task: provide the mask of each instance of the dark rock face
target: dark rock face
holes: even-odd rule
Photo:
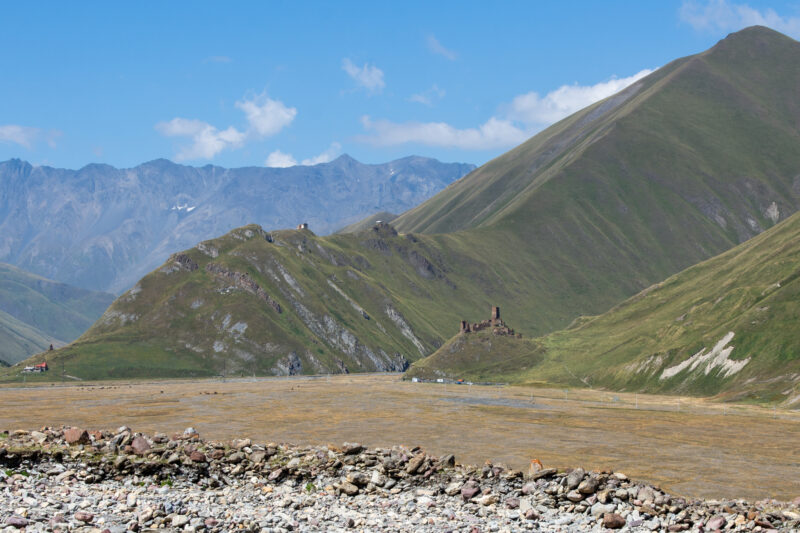
[[[93,164],[76,171],[31,165],[16,159],[0,163],[0,262],[7,262],[43,276],[80,287],[121,293],[146,273],[158,267],[174,250],[181,250],[245,224],[257,223],[270,229],[292,228],[304,220],[316,234],[327,234],[379,211],[402,212],[417,205],[472,170],[475,165],[442,163],[428,158],[410,157],[378,165],[364,165],[344,155],[331,163],[287,168],[252,168],[226,169],[209,165],[197,169],[158,159],[127,170]],[[191,269],[189,262],[179,265]]]

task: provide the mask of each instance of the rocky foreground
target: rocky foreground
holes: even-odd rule
[[[248,438],[225,443],[204,441],[190,428],[178,435],[141,435],[124,426],[116,431],[87,431],[77,428],[49,428],[0,434],[0,528],[4,531],[79,531],[140,532],[161,529],[192,531],[412,531],[416,532],[557,531],[800,531],[800,502],[690,501],[665,495],[659,488],[630,480],[620,472],[545,469],[535,461],[527,475],[495,464],[473,467],[456,464],[453,456],[433,457],[416,448],[367,449],[357,444],[345,444],[341,448],[252,443]]]

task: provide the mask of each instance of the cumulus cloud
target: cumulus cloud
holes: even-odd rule
[[[299,164],[305,166],[310,166],[330,162],[341,153],[341,145],[337,142],[333,142],[325,151],[315,156],[303,160],[299,163],[291,154],[285,153],[278,150],[270,153],[265,163],[265,166],[282,168],[294,166]]]
[[[361,142],[381,146],[388,146],[415,143],[424,145],[472,150],[483,150],[507,148],[517,145],[545,127],[593,103],[612,95],[649,74],[653,70],[642,70],[634,75],[624,78],[613,77],[609,80],[589,86],[565,85],[542,96],[535,92],[518,95],[511,102],[500,107],[501,112],[490,118],[480,126],[471,128],[458,128],[444,122],[394,122],[386,120],[374,120],[368,116],[361,117],[362,125],[367,134],[356,137]],[[426,103],[425,98],[412,100]]]
[[[518,144],[527,138],[528,134],[510,121],[493,117],[477,128],[460,129],[443,122],[413,122],[397,123],[384,120],[373,121],[369,116],[363,116],[362,121],[363,128],[370,134],[357,137],[360,141],[379,146],[387,146],[411,143],[417,143],[426,145],[469,150],[478,150],[502,148]]]
[[[613,77],[609,80],[588,86],[574,85],[564,85],[542,96],[535,92],[531,92],[516,96],[508,107],[508,114],[511,119],[522,122],[529,126],[544,125],[549,125],[591,104],[614,94],[653,72],[649,69],[645,69],[633,75],[623,78]]]
[[[244,112],[250,127],[250,133],[264,137],[274,135],[290,124],[294,119],[297,113],[296,108],[285,106],[282,102],[268,98],[266,94],[263,93],[250,100],[243,100],[236,102],[235,106]]]
[[[0,125],[0,142],[17,144],[30,150],[38,140],[43,138],[51,148],[56,146],[56,141],[63,133],[57,130],[52,130],[45,132],[38,128],[11,124],[6,125]]]
[[[379,92],[385,87],[385,83],[383,79],[384,74],[382,70],[375,66],[365,63],[362,67],[358,67],[348,58],[342,59],[342,69],[360,86],[366,89],[370,92]]]
[[[446,93],[444,89],[440,89],[435,83],[431,88],[421,93],[414,94],[409,97],[409,101],[423,104],[430,107],[435,101],[443,98]]]
[[[14,143],[29,149],[31,148],[34,141],[41,132],[38,128],[27,127],[18,125],[9,124],[0,126],[0,142]]]
[[[265,166],[269,167],[282,168],[291,167],[297,165],[297,162],[291,154],[285,153],[279,150],[275,150],[269,154],[265,162]]]
[[[453,61],[457,58],[457,54],[453,51],[443,46],[434,35],[429,35],[426,40],[428,48],[432,53],[442,56],[451,61]]]
[[[211,159],[223,150],[242,146],[246,137],[245,133],[238,131],[235,127],[230,127],[224,130],[220,130],[206,122],[198,120],[175,118],[169,121],[157,123],[155,127],[158,132],[167,137],[188,137],[193,141],[191,145],[184,147],[176,154],[175,159],[179,161],[198,159]]]
[[[275,135],[292,122],[297,114],[297,109],[285,106],[282,102],[268,98],[266,94],[262,93],[250,99],[244,99],[236,102],[235,106],[244,112],[248,127],[242,131],[231,125],[223,131],[204,121],[177,117],[171,120],[157,123],[154,128],[165,137],[188,137],[192,144],[181,148],[175,156],[176,160],[212,159],[223,150],[241,148],[247,141]]]
[[[706,2],[685,1],[679,11],[680,18],[697,30],[714,32],[735,31],[748,26],[757,25],[766,26],[796,38],[800,38],[800,17],[783,17],[770,8],[760,10],[743,3],[735,3],[724,0],[710,0]]]

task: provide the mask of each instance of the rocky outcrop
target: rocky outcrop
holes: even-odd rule
[[[281,305],[268,294],[246,273],[231,270],[217,263],[207,263],[205,270],[219,278],[232,282],[235,286],[250,293],[255,295],[266,303],[278,313],[282,312]]]

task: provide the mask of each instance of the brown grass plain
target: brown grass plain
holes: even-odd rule
[[[621,470],[631,477],[655,483],[674,494],[692,497],[790,500],[800,495],[800,413],[752,406],[721,404],[698,398],[625,394],[591,390],[430,384],[399,381],[398,374],[323,377],[269,378],[225,380],[116,382],[0,388],[0,429],[36,428],[47,425],[72,425],[95,429],[127,425],[138,431],[174,433],[192,425],[203,437],[219,441],[246,436],[257,442],[289,442],[297,444],[320,444],[356,441],[371,446],[420,446],[432,454],[454,453],[460,463],[481,464],[486,460],[526,470],[530,460],[537,457],[547,466]]]

